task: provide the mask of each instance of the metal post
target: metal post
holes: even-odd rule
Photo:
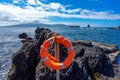
[[[59,44],[55,42],[55,57],[57,61],[58,63],[59,61]],[[59,70],[56,70],[56,80],[60,80],[60,77]]]

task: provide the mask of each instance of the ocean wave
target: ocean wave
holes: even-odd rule
[[[10,37],[6,36],[2,37],[4,36],[0,36],[0,43],[5,42],[11,42],[20,41],[20,39],[15,37]]]

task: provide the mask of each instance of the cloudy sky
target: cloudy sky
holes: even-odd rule
[[[95,27],[95,26],[100,27],[115,27],[120,25],[120,0],[0,0],[0,24],[3,25],[12,25],[31,22],[36,22],[54,24],[63,24],[76,25],[85,26],[88,24],[90,24]]]

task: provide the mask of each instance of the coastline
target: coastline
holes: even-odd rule
[[[75,50],[75,60],[73,63],[73,69],[67,77],[61,75],[61,76],[63,79],[70,78],[66,80],[70,80],[69,79],[79,80],[79,78],[87,80],[90,80],[96,78],[92,75],[98,74],[107,79],[115,78],[116,77],[116,73],[115,72],[117,64],[114,64],[116,59],[120,53],[120,49],[119,51],[117,45],[104,44],[102,43],[94,42],[79,40],[77,41],[71,41]],[[51,73],[49,69],[45,66],[43,65],[39,56],[40,45],[47,39],[53,36],[53,32],[51,30],[43,28],[38,28],[35,30],[35,34],[34,38],[29,37],[26,33],[20,35],[18,36],[23,40],[21,41],[23,45],[22,46],[12,57],[12,64],[8,74],[8,80],[12,80],[15,79],[19,80],[24,78],[24,80],[32,79],[33,80],[39,80],[43,79],[45,80],[50,79],[55,79],[55,72]],[[67,54],[64,48],[60,48],[64,51],[60,51],[65,54],[61,56],[63,57],[62,58],[66,57],[66,53]],[[46,69],[48,70],[43,73],[42,70]],[[78,74],[76,79],[75,77],[76,71]],[[39,67],[40,67],[38,70],[36,69]],[[103,66],[100,66],[101,65]],[[105,70],[107,71],[104,71]]]

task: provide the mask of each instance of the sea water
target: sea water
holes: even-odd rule
[[[21,46],[21,43],[19,38],[18,37],[19,34],[25,32],[30,36],[32,37],[34,36],[34,32],[36,28],[37,27],[0,27],[0,80],[5,80],[7,76],[8,71],[11,63],[11,58],[12,54],[16,52]],[[79,28],[75,27],[77,28],[67,27],[46,27],[48,28],[55,32],[56,32],[62,35],[63,36],[64,36],[70,40],[86,40],[90,41],[101,42],[111,44],[117,44],[119,49],[120,49],[120,30],[109,30],[105,28],[93,28],[89,29]]]

